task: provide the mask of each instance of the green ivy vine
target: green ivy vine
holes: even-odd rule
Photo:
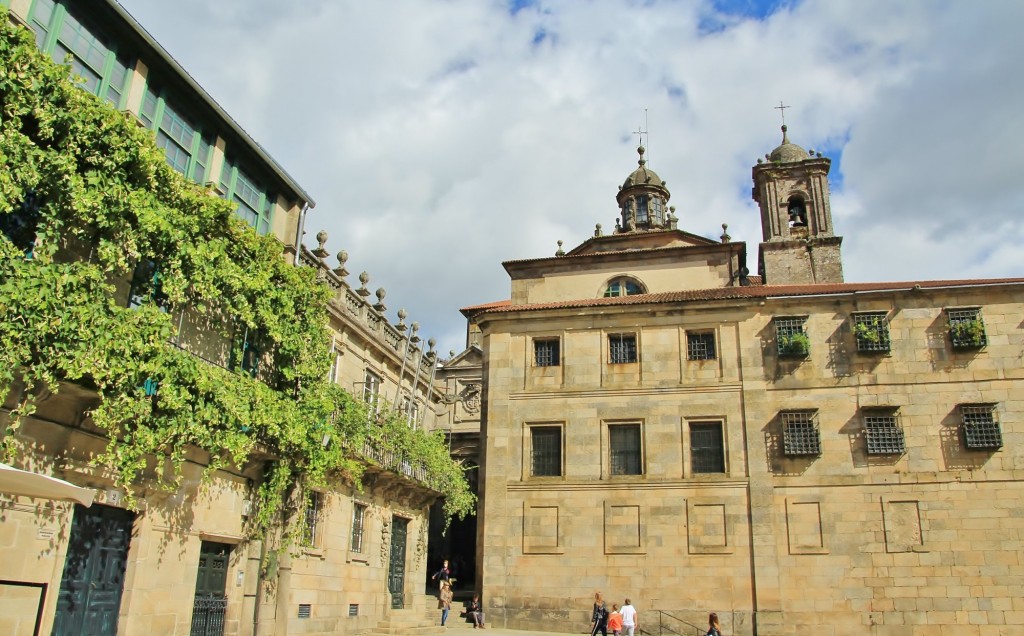
[[[252,537],[266,537],[273,529],[293,538],[302,522],[291,504],[312,488],[327,488],[340,478],[358,486],[368,459],[363,454],[366,441],[423,470],[425,483],[443,495],[447,517],[468,515],[476,505],[460,464],[450,458],[442,433],[411,430],[398,416],[370,417],[364,404],[327,380],[329,361],[326,305],[331,295],[310,268],[289,266],[276,239],[260,236],[234,215],[232,205],[185,179],[167,164],[151,133],[74,83],[69,70],[38,51],[30,32],[10,22],[6,8],[0,5],[0,223],[29,209],[37,221],[30,250],[0,233],[0,397],[18,393],[1,442],[5,458],[17,452],[15,435],[22,421],[36,410],[36,395],[72,383],[91,388],[97,396],[90,418],[110,440],[96,462],[111,467],[131,506],[142,475],[156,466],[162,488],[178,488],[187,451],[200,448],[210,456],[205,476],[222,467],[243,465],[256,452],[267,458],[267,470],[256,491],[256,509],[248,527]],[[271,347],[276,379],[270,384],[245,372],[212,365],[171,344],[174,313],[183,309],[217,327],[228,339],[236,329],[257,330]],[[159,301],[128,309],[117,287],[145,259],[159,264]]]

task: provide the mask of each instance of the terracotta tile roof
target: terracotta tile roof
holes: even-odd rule
[[[630,254],[640,254],[679,250],[705,249],[712,247],[727,245],[743,245],[742,242],[724,243],[710,241],[705,245],[678,245],[602,251],[597,252],[575,253],[570,252],[560,256],[539,257],[526,259],[515,259],[502,262],[502,266],[517,265],[538,262],[570,259],[603,258],[611,255]]]
[[[476,305],[464,307],[459,310],[463,313],[468,312],[477,312],[486,309],[508,306],[511,305],[511,301],[506,299],[506,300],[497,301]]]
[[[531,311],[561,308],[574,308],[668,303],[778,297],[817,296],[866,292],[956,287],[969,287],[1011,285],[1024,285],[1024,278],[1007,278],[1003,279],[977,279],[922,281],[821,284],[793,285],[755,285],[739,287],[729,287],[646,294],[618,297],[581,299],[523,305],[513,305],[507,300],[475,307],[483,313],[496,313],[516,311]]]

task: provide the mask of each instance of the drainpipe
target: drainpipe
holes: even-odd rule
[[[304,233],[304,224],[306,215],[310,207],[308,203],[304,202],[296,225],[295,246],[295,253],[293,261],[293,266],[298,266],[300,262],[300,256],[302,245],[302,237]]]

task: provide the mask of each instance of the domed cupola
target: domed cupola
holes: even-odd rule
[[[630,174],[620,188],[616,198],[620,210],[621,218],[616,224],[616,233],[667,228],[670,222],[667,204],[670,194],[664,181],[652,170],[646,167],[645,148],[641,145],[637,150],[639,154],[639,167]]]
[[[787,127],[784,123],[781,128],[783,135],[782,143],[767,155],[768,161],[782,163],[789,163],[806,160],[810,158],[809,153],[800,146],[792,143],[788,140],[787,131]]]

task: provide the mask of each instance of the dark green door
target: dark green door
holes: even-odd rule
[[[225,593],[229,557],[231,546],[227,544],[202,541],[197,572],[197,578],[190,636],[219,636],[223,635],[227,601]]]
[[[408,520],[400,517],[393,517],[392,524],[391,549],[389,566],[388,587],[391,594],[393,609],[404,609],[404,586],[406,551],[407,529]]]
[[[59,591],[53,631],[53,636],[114,636],[116,632],[125,571],[134,518],[134,514],[129,511],[102,505],[93,505],[90,509],[76,504],[73,518],[67,554]]]

